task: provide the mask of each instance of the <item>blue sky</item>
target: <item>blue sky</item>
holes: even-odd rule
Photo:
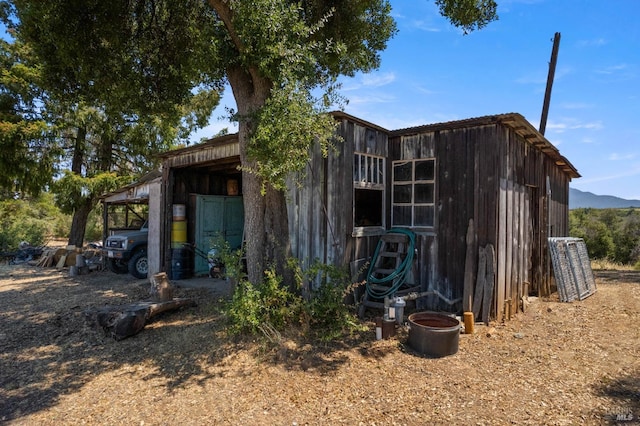
[[[517,111],[538,129],[541,114],[554,34],[560,31],[561,39],[546,131],[545,135],[578,170],[582,177],[571,182],[572,187],[602,195],[612,195],[630,199],[640,199],[640,19],[640,0],[497,0],[499,19],[480,31],[465,35],[442,18],[432,0],[390,0],[399,31],[382,54],[382,65],[376,72],[342,80],[342,93],[349,101],[344,111],[391,130],[413,126]],[[219,120],[225,106],[234,107],[232,94],[228,89],[218,110],[212,118],[210,126],[194,135],[194,141],[211,136],[224,126],[235,132],[233,125]]]
[[[629,199],[640,199],[640,19],[640,0],[497,0],[499,20],[478,31],[465,36],[440,16],[432,0],[390,0],[399,31],[381,55],[382,61],[379,71],[342,79],[342,94],[349,100],[345,112],[392,130],[419,125],[511,112],[520,113],[538,129],[540,119],[554,34],[562,33],[545,137],[572,162],[582,176],[571,183],[572,187],[602,195],[612,195]],[[235,132],[235,124],[224,121],[225,107],[236,107],[231,91],[227,89],[220,106],[214,113],[209,126],[192,135],[193,142],[213,136],[223,127]]]

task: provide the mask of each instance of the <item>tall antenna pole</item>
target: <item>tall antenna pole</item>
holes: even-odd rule
[[[552,50],[551,59],[549,65],[549,69],[546,88],[545,95],[540,123],[539,132],[544,135],[546,127],[552,87],[554,79],[555,71],[560,40],[561,36],[559,32],[555,32],[554,41]]]

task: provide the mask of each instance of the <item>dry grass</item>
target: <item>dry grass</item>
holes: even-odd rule
[[[605,259],[592,259],[591,262],[591,266],[594,271],[599,270],[608,270],[629,271],[637,270],[636,265],[627,264],[623,264],[615,262]]]
[[[617,415],[640,416],[640,271],[596,271],[598,291],[588,299],[570,304],[532,298],[525,312],[506,324],[478,325],[474,335],[461,335],[458,354],[436,360],[420,356],[407,347],[404,328],[393,340],[375,341],[372,321],[368,332],[333,344],[320,344],[284,334],[269,341],[229,338],[219,312],[219,296],[203,289],[178,289],[176,296],[197,298],[198,307],[161,315],[135,337],[116,342],[85,326],[83,311],[96,305],[133,303],[146,297],[148,283],[105,272],[70,278],[65,272],[22,266],[0,266],[0,422],[16,425],[75,425],[80,424],[179,425],[304,425],[344,424],[348,425],[503,424],[613,424]]]

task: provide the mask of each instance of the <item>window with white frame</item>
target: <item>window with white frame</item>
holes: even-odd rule
[[[380,227],[384,226],[384,209],[385,159],[383,157],[360,153],[354,153],[353,179],[354,193],[354,227]]]
[[[392,193],[392,226],[411,227],[422,227],[429,228],[435,226],[435,158],[427,159],[405,160],[393,162]]]

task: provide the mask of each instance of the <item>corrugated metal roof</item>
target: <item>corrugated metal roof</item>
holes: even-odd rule
[[[161,171],[155,170],[144,175],[137,181],[106,194],[104,194],[99,198],[108,203],[128,203],[126,202],[134,203],[148,200],[149,196],[149,184],[156,179],[160,179],[162,175]]]
[[[389,130],[382,127],[378,125],[359,118],[351,115],[342,111],[333,111],[329,113],[334,116],[334,118],[340,119],[344,118],[352,121],[362,125],[388,134],[391,133]]]
[[[163,158],[167,158],[177,156],[182,154],[194,152],[208,149],[214,147],[231,143],[237,143],[238,139],[238,133],[233,133],[212,138],[200,143],[182,148],[171,150],[158,154],[158,157]]]
[[[213,167],[220,170],[235,171],[239,163],[240,152],[237,133],[233,133],[210,139],[204,142],[187,147],[169,151],[159,154],[163,162],[163,168],[206,167]]]

